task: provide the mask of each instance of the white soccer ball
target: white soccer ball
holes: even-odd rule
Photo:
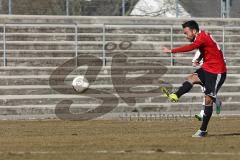
[[[89,84],[88,80],[83,76],[81,75],[76,77],[75,77],[72,82],[72,85],[73,89],[77,91],[78,92],[82,92],[86,90],[87,88],[88,90]]]

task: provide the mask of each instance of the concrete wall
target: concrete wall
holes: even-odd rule
[[[240,11],[239,7],[240,5],[240,1],[238,0],[232,0],[231,8],[231,12],[230,13],[231,17],[239,18],[240,16]]]
[[[23,15],[66,15],[66,1],[64,0],[12,0],[12,14]],[[105,16],[111,16],[121,15],[121,0],[93,0],[89,1],[83,0],[69,0],[69,15],[79,15],[100,16],[98,15]],[[0,14],[8,14],[8,0],[0,0]],[[137,1],[138,0],[126,0],[126,11],[131,10]]]
[[[221,0],[179,0],[180,3],[186,11],[192,15],[192,17],[221,17]],[[240,1],[238,0],[231,0],[231,8],[230,17],[233,18],[239,18],[240,16],[240,9],[239,11]]]

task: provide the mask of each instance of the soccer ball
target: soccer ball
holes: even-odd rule
[[[89,84],[88,80],[83,76],[81,75],[76,77],[75,77],[72,82],[72,86],[75,91],[80,92],[80,93],[85,91],[87,88],[88,90]]]

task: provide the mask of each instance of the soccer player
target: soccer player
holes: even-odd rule
[[[205,137],[207,134],[207,127],[213,111],[213,102],[215,101],[216,95],[224,82],[226,78],[227,69],[225,63],[223,54],[219,46],[209,33],[202,30],[199,30],[199,26],[197,22],[193,20],[191,20],[182,24],[184,34],[189,41],[193,43],[172,49],[163,47],[163,53],[171,53],[188,52],[198,48],[201,53],[203,58],[203,62],[202,66],[193,73],[186,78],[187,79],[177,91],[177,92],[171,94],[167,94],[170,101],[174,102],[178,102],[179,98],[183,95],[191,90],[194,84],[198,84],[203,85],[205,89],[204,94],[205,92],[205,101],[204,114],[201,127],[192,137]]]

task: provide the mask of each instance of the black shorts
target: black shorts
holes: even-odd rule
[[[226,73],[218,74],[214,74],[206,71],[201,68],[195,71],[195,72],[198,76],[201,81],[202,85],[205,89],[204,93],[206,94],[204,95],[208,95],[214,98],[216,98],[216,96],[219,90],[224,82],[226,78]]]

